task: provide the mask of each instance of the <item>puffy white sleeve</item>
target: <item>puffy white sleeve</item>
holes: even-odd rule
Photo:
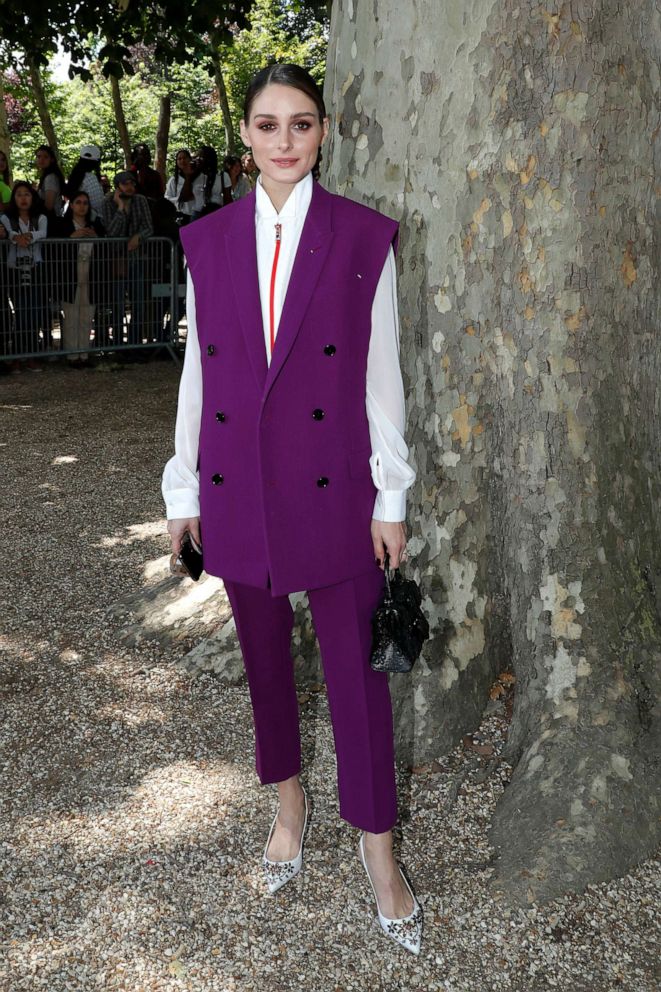
[[[373,515],[376,520],[391,522],[404,521],[406,514],[406,490],[415,482],[415,473],[407,462],[409,451],[404,439],[405,421],[404,390],[399,361],[399,326],[396,287],[396,273],[394,253],[391,246],[378,283],[372,307],[370,344],[368,353],[366,405],[372,451],[370,462],[373,482],[378,490]]]
[[[162,491],[166,506],[167,519],[199,517],[199,475],[197,467],[202,403],[202,373],[199,343],[196,324],[195,299],[192,281],[189,273],[187,277],[186,308],[188,330],[183,369],[180,383],[175,432],[175,454],[166,464],[162,480]]]

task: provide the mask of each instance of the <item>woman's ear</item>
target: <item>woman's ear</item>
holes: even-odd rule
[[[320,145],[323,145],[328,135],[329,131],[329,117],[324,117],[322,121],[322,134],[321,138]]]
[[[247,126],[246,125],[245,120],[242,119],[240,122],[240,132],[242,141],[245,146],[248,147],[252,144],[248,136]]]

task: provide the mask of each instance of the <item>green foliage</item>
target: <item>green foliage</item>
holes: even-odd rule
[[[119,81],[132,144],[143,140],[154,150],[160,95],[170,91],[172,98],[168,173],[177,147],[215,146],[221,157],[225,152],[225,135],[214,81],[206,67],[210,66],[211,38],[208,34],[187,50],[187,59],[167,65],[160,57],[157,43],[140,41],[127,50],[125,61],[130,70]],[[254,0],[249,25],[235,31],[233,37],[218,44],[228,96],[237,134],[245,89],[252,73],[273,62],[296,62],[308,68],[319,83],[323,83],[328,27],[314,19],[303,0]],[[95,143],[102,149],[102,170],[111,175],[124,164],[116,127],[109,82],[105,73],[110,48],[105,51],[97,38],[87,37],[88,51],[97,57],[87,68],[86,81],[79,75],[63,84],[55,82],[47,67],[42,72],[47,98],[59,144],[62,169],[67,176],[77,159],[81,144]],[[12,164],[15,177],[35,178],[34,151],[44,140],[25,72],[17,73],[7,90],[16,102],[19,125],[12,132]],[[199,5],[194,4],[197,18],[201,16]],[[125,57],[113,50],[121,62]]]
[[[250,79],[256,71],[274,63],[295,63],[306,67],[318,83],[323,86],[327,41],[327,30],[325,25],[308,17],[305,39],[290,32],[297,22],[291,18],[293,5],[282,0],[255,0],[249,17],[250,26],[237,33],[232,44],[221,46],[221,58],[233,120],[238,134],[238,123],[241,118],[243,97]]]

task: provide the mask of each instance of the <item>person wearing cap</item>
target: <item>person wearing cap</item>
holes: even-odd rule
[[[147,199],[137,192],[136,178],[131,170],[122,170],[114,176],[114,191],[104,197],[102,218],[108,238],[126,238],[127,265],[116,264],[117,277],[112,288],[113,326],[113,344],[121,344],[125,295],[127,291],[131,301],[131,318],[128,334],[128,344],[141,344],[144,327],[145,257],[142,244],[154,234],[151,213]],[[123,254],[116,260],[121,263],[125,259]]]
[[[81,146],[78,160],[69,177],[66,190],[69,199],[73,198],[77,192],[82,191],[87,193],[93,210],[96,215],[101,215],[103,208],[104,194],[100,179],[100,168],[101,152],[98,146],[90,144]]]
[[[133,149],[131,158],[132,162],[131,169],[136,179],[137,191],[148,198],[156,200],[162,198],[164,194],[164,184],[160,173],[151,167],[151,153],[149,147],[144,143],[139,143]]]

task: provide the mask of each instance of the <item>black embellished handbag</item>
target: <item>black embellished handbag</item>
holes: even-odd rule
[[[403,577],[397,569],[391,571],[389,567],[389,554],[385,555],[385,588],[383,600],[372,616],[372,646],[370,664],[373,670],[383,672],[409,672],[419,655],[423,644],[429,635],[429,624],[421,609],[421,592],[415,581]]]

